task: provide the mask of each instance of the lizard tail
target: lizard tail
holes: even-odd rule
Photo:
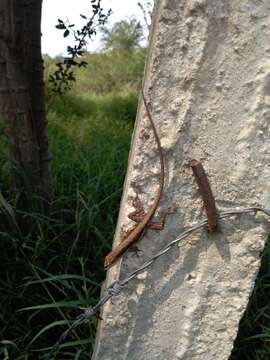
[[[152,127],[155,139],[157,144],[159,157],[160,163],[160,187],[161,191],[162,191],[164,184],[164,176],[165,172],[164,159],[163,153],[159,137],[151,114],[148,107],[144,93],[143,87],[141,87],[142,95],[143,100],[147,115]]]

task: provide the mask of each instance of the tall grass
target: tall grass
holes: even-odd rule
[[[270,238],[269,236],[264,252],[263,251],[260,271],[256,280],[255,286],[246,311],[240,323],[238,335],[235,341],[234,348],[231,355],[230,360],[266,360],[270,359],[270,301],[269,303],[270,295]]]
[[[53,161],[55,196],[50,215],[39,214],[34,206],[26,212],[18,210],[12,203],[12,199],[6,200],[7,194],[0,194],[0,211],[1,221],[0,230],[1,242],[0,287],[1,291],[0,304],[0,331],[1,335],[0,358],[11,359],[37,359],[42,357],[69,323],[78,313],[78,308],[93,305],[98,298],[100,289],[99,285],[104,278],[103,263],[104,254],[110,249],[114,231],[126,166],[131,133],[136,112],[137,100],[136,94],[131,93],[124,97],[112,94],[105,97],[81,97],[67,96],[50,104],[49,117],[49,135]],[[86,326],[73,332],[69,342],[65,343],[61,356],[72,359],[80,352],[80,359],[88,358],[93,346],[95,331],[95,319]]]

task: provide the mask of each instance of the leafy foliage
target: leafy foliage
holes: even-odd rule
[[[141,81],[145,63],[146,49],[142,46],[140,42],[142,38],[142,29],[135,19],[132,18],[118,22],[110,30],[103,28],[103,50],[97,53],[85,53],[81,58],[82,61],[88,64],[87,67],[81,67],[76,69],[76,77],[77,81],[74,85],[72,90],[74,94],[105,94],[113,92],[124,93],[137,88]],[[54,93],[52,93],[49,81],[51,75],[55,70],[56,66],[54,60],[46,56],[45,59],[45,77],[46,93],[48,98],[54,98]]]
[[[87,68],[79,69],[76,74],[77,78],[76,84],[74,86],[74,92],[82,94],[82,93],[103,94],[114,92],[121,93],[125,93],[137,88],[140,83],[144,67],[146,51],[146,49],[141,49],[135,50],[132,54],[128,53],[125,55],[119,51],[114,51],[99,53],[89,53],[84,56],[88,64]]]
[[[67,47],[67,52],[68,56],[61,61],[56,63],[57,69],[49,76],[49,80],[53,85],[52,91],[56,94],[61,95],[71,88],[76,79],[74,75],[74,68],[86,67],[87,63],[83,60],[79,60],[84,54],[88,39],[91,39],[94,34],[96,36],[97,28],[104,25],[111,13],[111,9],[106,13],[103,12],[103,8],[101,8],[101,0],[91,0],[92,14],[89,19],[85,15],[81,14],[80,17],[86,20],[86,24],[80,29],[74,30],[74,24],[72,24],[68,21],[65,22],[59,18],[56,28],[63,31],[63,36],[68,37],[72,33],[76,45]]]
[[[140,47],[140,42],[143,37],[143,29],[139,21],[136,20],[136,18],[131,18],[127,20],[118,21],[120,22],[115,23],[111,29],[104,27],[103,30],[103,35],[102,39],[105,51],[116,51],[127,52],[131,53]]]

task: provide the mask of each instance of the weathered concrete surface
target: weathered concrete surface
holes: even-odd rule
[[[159,0],[156,5],[145,82],[146,94],[160,137],[166,160],[166,183],[159,213],[173,202],[177,204],[177,211],[168,218],[165,229],[158,234],[150,229],[138,245],[142,252],[138,258],[130,253],[108,273],[106,285],[132,271],[155,253],[185,228],[200,221],[202,214],[201,202],[191,171],[186,165],[192,158],[201,159],[209,176],[220,210],[259,205],[270,208],[270,5],[269,1],[227,0]],[[211,236],[205,231],[199,231],[158,260],[152,267],[103,309],[94,356],[94,360],[150,360],[154,359],[217,360],[228,359],[237,333],[239,321],[246,307],[260,263],[260,256],[269,231],[269,223],[264,216],[243,215],[221,222],[221,233]],[[138,189],[146,209],[153,200],[157,187],[159,168],[155,142],[144,109],[140,105],[134,136],[115,244],[119,241],[120,227],[131,225],[126,216],[131,208],[131,197]]]

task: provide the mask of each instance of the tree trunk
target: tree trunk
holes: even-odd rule
[[[43,62],[41,52],[41,18],[42,0],[0,0],[0,111],[3,116],[4,126],[10,149],[12,169],[12,179],[14,188],[21,193],[26,194],[27,184],[31,192],[50,200],[52,190],[52,181],[47,131],[47,121],[45,109],[43,74]]]

